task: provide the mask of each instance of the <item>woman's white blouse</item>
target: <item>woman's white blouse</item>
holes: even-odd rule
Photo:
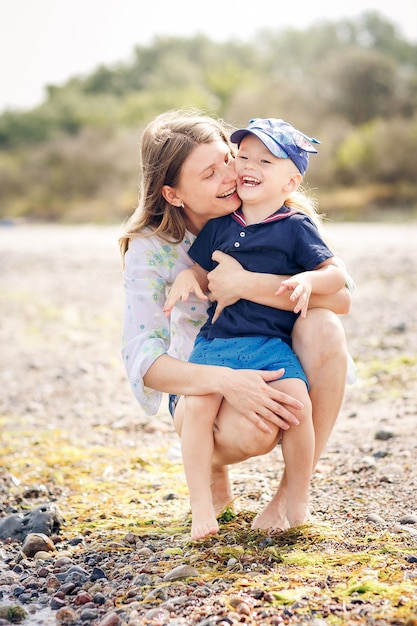
[[[122,346],[122,356],[133,393],[147,415],[157,414],[163,393],[144,387],[143,376],[157,358],[166,353],[181,360],[187,360],[192,349],[196,335],[207,318],[207,303],[199,300],[191,294],[187,302],[178,302],[168,319],[162,311],[169,288],[179,272],[191,266],[193,262],[188,255],[188,250],[196,237],[188,232],[180,244],[171,244],[155,235],[148,237],[139,237],[131,240],[125,258],[124,280],[125,300]]]

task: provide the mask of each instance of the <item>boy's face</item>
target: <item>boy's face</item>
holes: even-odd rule
[[[297,177],[297,187],[302,177],[295,165],[289,158],[276,158],[257,137],[252,134],[248,134],[241,141],[235,162],[235,168],[237,176],[237,190],[242,202],[255,205],[269,203],[273,208],[278,199],[282,199],[284,193],[287,197],[292,190],[286,188],[293,177]]]

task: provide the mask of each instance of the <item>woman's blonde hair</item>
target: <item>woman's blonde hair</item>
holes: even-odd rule
[[[222,140],[233,150],[229,137],[232,129],[222,120],[213,118],[196,109],[172,110],[159,115],[147,125],[143,132],[140,145],[141,175],[138,207],[127,221],[123,233],[119,239],[120,248],[123,258],[128,248],[129,242],[134,237],[157,235],[174,243],[178,243],[183,240],[186,230],[182,209],[169,203],[162,195],[162,190],[165,185],[174,187],[178,185],[182,167],[185,161],[194,149],[202,144]]]

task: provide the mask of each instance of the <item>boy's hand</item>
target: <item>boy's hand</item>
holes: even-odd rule
[[[293,276],[283,281],[275,294],[278,296],[283,294],[288,290],[293,291],[289,299],[293,302],[297,302],[293,310],[295,314],[299,312],[302,318],[306,318],[311,293],[312,291],[312,286],[310,280],[302,273]]]
[[[175,304],[179,301],[187,301],[190,294],[193,293],[201,300],[208,300],[207,296],[203,291],[192,269],[186,269],[179,273],[173,283],[163,308],[163,311],[167,317],[169,317]]]

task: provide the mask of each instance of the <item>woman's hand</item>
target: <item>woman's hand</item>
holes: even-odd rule
[[[292,426],[298,425],[299,421],[294,412],[303,408],[303,403],[283,392],[277,390],[267,383],[279,379],[285,370],[271,371],[239,370],[232,370],[228,368],[223,368],[222,387],[221,392],[227,401],[245,417],[251,421],[264,432],[270,433],[271,429],[266,422],[270,422],[283,430],[287,430]]]
[[[144,377],[144,384],[148,387],[166,393],[174,393],[180,395],[203,395],[215,393],[224,397],[233,408],[245,418],[251,421],[264,432],[271,432],[268,422],[284,430],[299,423],[295,413],[304,406],[301,402],[267,384],[282,377],[283,370],[271,371],[243,370],[235,370],[227,367],[196,364],[179,360],[167,354],[162,354],[149,368]]]
[[[208,286],[210,294],[210,300],[217,302],[215,313],[212,321],[215,322],[224,308],[237,302],[242,296],[240,292],[240,286],[245,283],[246,270],[244,270],[240,263],[230,256],[218,250],[212,254],[212,259],[218,263],[215,269],[208,273]]]

